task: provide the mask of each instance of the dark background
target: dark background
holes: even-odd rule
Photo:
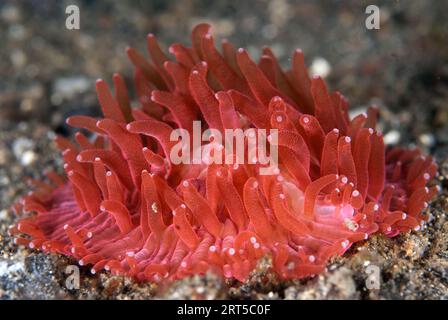
[[[0,230],[0,262],[6,268],[25,259],[24,270],[54,270],[54,261],[35,253],[14,249],[4,231],[13,218],[8,207],[29,189],[24,182],[24,176],[41,177],[44,169],[61,167],[60,159],[51,140],[55,133],[68,135],[72,133],[63,120],[72,113],[98,114],[98,106],[94,89],[94,79],[103,78],[110,82],[113,72],[120,72],[131,85],[132,67],[124,52],[125,46],[130,45],[145,53],[147,32],[154,33],[165,50],[173,42],[189,43],[191,28],[199,22],[211,22],[216,40],[227,38],[237,46],[248,48],[253,57],[258,57],[263,45],[271,46],[285,67],[290,63],[289,58],[295,48],[303,49],[308,66],[321,56],[330,64],[331,71],[326,79],[331,89],[340,91],[349,99],[352,110],[358,112],[375,103],[381,110],[381,125],[390,144],[417,145],[437,157],[444,174],[448,139],[448,1],[403,0],[399,1],[361,0],[309,0],[203,1],[195,0],[167,1],[161,0],[117,1],[1,0],[0,5]],[[419,273],[413,281],[397,252],[391,254],[399,266],[399,273],[386,276],[390,284],[375,297],[398,298],[447,298],[447,283],[446,236],[431,234],[426,239],[429,243],[436,239],[443,245],[431,256],[425,251],[425,260],[410,264],[414,271],[439,268],[440,275],[418,284]],[[25,280],[18,270],[16,279],[0,265],[0,298],[28,297],[55,297],[57,289],[42,290],[38,284],[51,285],[51,279],[35,277]],[[65,25],[65,7],[71,4],[79,5],[81,17],[81,30],[66,30]],[[371,4],[379,6],[381,14],[381,30],[367,30],[365,26],[365,7]],[[350,293],[345,292],[345,297],[366,298],[371,296],[361,290],[362,281],[353,276],[356,290]],[[373,244],[375,251],[393,245],[382,241]],[[281,285],[273,289],[279,298],[287,296]],[[312,285],[328,288],[328,277]],[[314,297],[332,298],[331,291]],[[440,258],[439,250],[445,252],[445,258]],[[439,224],[448,228],[442,220]],[[225,297],[233,296],[226,291]]]

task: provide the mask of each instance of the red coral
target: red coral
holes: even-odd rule
[[[208,25],[200,24],[192,32],[192,49],[175,43],[169,50],[176,60],[171,60],[163,53],[152,35],[146,38],[152,63],[131,47],[126,51],[135,68],[135,86],[141,108],[131,108],[123,79],[118,75],[114,75],[115,97],[103,80],[97,81],[98,98],[105,118],[100,120],[85,116],[72,116],[67,121],[69,125],[94,132],[93,142],[78,132],[75,144],[58,137],[57,143],[62,152],[68,180],[53,173],[47,174],[52,184],[37,182],[37,187],[16,206],[17,211],[36,211],[37,215],[22,218],[11,230],[16,242],[46,252],[58,252],[78,259],[81,265],[92,265],[92,273],[103,269],[145,280],[175,279],[211,269],[225,276],[244,280],[262,256],[269,254],[273,256],[273,270],[281,277],[300,278],[321,272],[330,257],[343,254],[353,243],[367,239],[372,233],[381,232],[389,236],[419,228],[428,217],[420,213],[439,188],[425,186],[436,174],[437,168],[431,157],[423,157],[417,149],[409,151],[399,148],[386,151],[381,133],[375,131],[377,113],[374,109],[349,120],[347,100],[338,92],[329,93],[321,77],[309,78],[301,50],[294,51],[291,70],[283,71],[270,49],[265,49],[257,65],[243,49],[236,50],[229,42],[222,42],[222,55],[215,49]],[[212,164],[174,164],[167,160],[174,144],[169,137],[174,128],[183,128],[191,132],[193,120],[202,120],[204,126],[220,130],[242,128],[278,129],[279,171],[274,175],[258,175],[259,164],[226,165]]]

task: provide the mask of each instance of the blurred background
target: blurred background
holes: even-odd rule
[[[264,45],[271,46],[285,68],[295,47],[303,49],[310,71],[324,76],[331,89],[340,91],[348,98],[353,112],[360,112],[372,104],[379,105],[387,144],[417,145],[436,156],[443,167],[448,147],[448,2],[435,0],[382,1],[378,0],[253,0],[249,1],[205,0],[187,0],[177,1],[157,0],[121,1],[65,0],[0,0],[0,226],[4,230],[13,217],[7,208],[29,188],[24,183],[24,176],[41,177],[44,169],[61,167],[60,158],[51,140],[55,134],[71,135],[63,119],[72,114],[98,114],[99,109],[94,90],[94,80],[104,77],[109,83],[113,72],[120,72],[132,88],[132,67],[123,50],[130,44],[146,54],[146,34],[154,33],[165,50],[173,42],[189,44],[191,27],[200,22],[211,23],[216,40],[227,38],[237,46],[247,48],[256,59]],[[80,30],[68,30],[65,26],[66,6],[76,4],[80,10]],[[380,30],[367,30],[365,23],[367,6],[372,4],[380,7]]]

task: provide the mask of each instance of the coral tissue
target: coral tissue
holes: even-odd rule
[[[397,148],[386,150],[381,133],[376,130],[377,112],[374,107],[350,120],[347,100],[338,92],[329,92],[321,77],[309,78],[301,50],[294,51],[291,69],[282,70],[271,50],[265,47],[257,64],[244,49],[235,49],[228,41],[223,41],[221,53],[216,49],[208,25],[200,23],[192,32],[192,47],[175,44],[169,47],[170,58],[161,50],[153,35],[146,37],[150,61],[132,47],[126,51],[135,68],[134,81],[139,107],[131,108],[124,81],[118,74],[113,77],[114,95],[103,80],[97,80],[96,87],[104,118],[98,119],[86,116],[73,116],[67,119],[68,124],[82,130],[75,135],[76,143],[60,137],[55,141],[62,152],[65,174],[47,173],[48,182],[34,181],[36,188],[14,206],[21,219],[10,230],[18,244],[48,252],[56,252],[75,258],[82,265],[90,265],[93,274],[104,269],[116,274],[131,276],[140,281],[171,280],[211,271],[244,281],[262,256],[272,256],[272,269],[280,278],[301,278],[322,272],[329,258],[345,253],[355,242],[363,241],[376,232],[391,236],[419,229],[429,217],[422,212],[439,188],[426,186],[436,174],[437,167],[432,158],[423,156],[420,151]],[[202,129],[278,129],[278,168],[273,175],[259,175],[260,164],[172,164],[169,154],[176,143],[170,140],[170,133],[178,127],[191,131],[194,120],[202,120]]]

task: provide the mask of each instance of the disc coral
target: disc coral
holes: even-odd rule
[[[423,156],[420,151],[395,148],[386,151],[381,133],[375,130],[378,112],[373,108],[353,119],[348,118],[348,101],[338,92],[330,93],[320,77],[310,79],[300,50],[294,51],[291,70],[283,71],[269,48],[264,49],[260,61],[256,64],[242,48],[237,50],[227,41],[222,42],[222,54],[217,51],[208,25],[200,24],[192,31],[192,48],[175,43],[168,50],[176,59],[171,59],[162,52],[153,35],[148,35],[147,42],[151,63],[133,48],[127,48],[127,54],[135,67],[135,89],[141,106],[132,109],[123,78],[114,74],[115,97],[103,80],[97,80],[96,87],[104,118],[99,120],[86,116],[72,116],[66,120],[69,125],[92,132],[91,138],[78,131],[75,144],[59,136],[56,141],[62,152],[66,177],[48,172],[50,183],[35,182],[37,188],[14,207],[21,219],[10,229],[17,243],[47,252],[56,252],[73,257],[82,265],[92,265],[92,273],[105,269],[144,281],[173,280],[212,269],[226,277],[243,281],[263,255],[272,255],[273,271],[283,278],[301,278],[322,272],[329,258],[344,253],[353,243],[367,239],[373,233],[380,232],[390,237],[419,227],[429,218],[421,213],[439,188],[426,186],[436,174],[437,167],[432,158]],[[258,175],[259,164],[173,164],[168,157],[175,143],[169,139],[174,128],[182,128],[192,132],[193,120],[201,120],[204,127],[221,130],[257,128],[278,129],[279,170],[272,175]],[[38,214],[24,216],[24,211]]]

